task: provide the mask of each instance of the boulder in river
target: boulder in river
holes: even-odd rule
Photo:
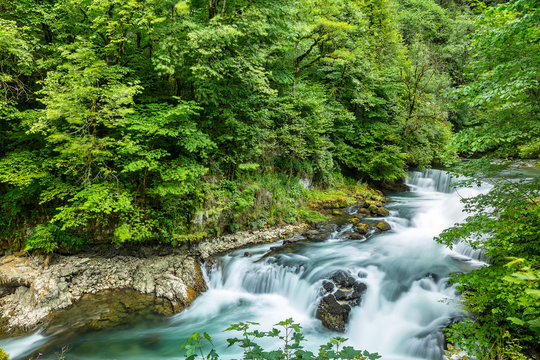
[[[355,215],[358,217],[366,217],[371,215],[371,213],[369,209],[365,208],[360,208],[362,209],[359,209],[357,214]]]
[[[376,211],[377,215],[381,217],[385,217],[389,216],[389,211],[386,209],[382,207],[378,207]]]
[[[339,332],[344,332],[347,324],[351,307],[360,305],[363,295],[367,288],[366,284],[360,281],[346,271],[340,270],[331,275],[330,279],[323,281],[322,288],[322,292],[323,296],[320,301],[317,309],[316,316],[321,321],[323,326],[331,330]]]
[[[322,298],[317,310],[316,317],[321,320],[322,324],[327,328],[334,331],[340,332],[344,332],[348,319],[351,308],[349,305],[345,304],[338,303],[338,302],[333,294],[328,294]]]
[[[369,226],[366,224],[359,222],[354,225],[356,232],[363,235],[367,234],[369,230]]]
[[[354,232],[347,232],[343,235],[348,239],[353,240],[362,240],[366,238],[361,234]]]
[[[391,229],[391,226],[385,221],[381,221],[375,226],[381,231],[387,231]]]

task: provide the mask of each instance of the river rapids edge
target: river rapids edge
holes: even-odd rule
[[[212,264],[215,256],[251,246],[279,241],[308,228],[308,224],[302,223],[254,231],[243,231],[218,237],[205,239],[200,242],[175,248],[165,247],[158,249],[149,247],[93,250],[74,255],[53,255],[49,266],[43,267],[43,257],[37,255],[27,256],[5,255],[0,258],[0,338],[23,335],[40,329],[50,333],[60,326],[59,320],[66,320],[70,307],[85,301],[97,303],[97,307],[94,311],[93,320],[84,324],[94,328],[103,328],[117,325],[125,320],[111,315],[109,309],[98,309],[101,302],[106,308],[116,301],[130,314],[151,306],[153,312],[167,317],[184,309],[207,288],[200,266]],[[78,321],[72,321],[75,328]]]

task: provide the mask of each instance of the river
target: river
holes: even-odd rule
[[[325,329],[315,317],[322,282],[338,270],[344,270],[368,286],[360,305],[352,309],[344,337],[348,339],[347,344],[381,354],[387,360],[442,359],[444,339],[441,331],[450,321],[464,315],[458,304],[459,298],[453,286],[448,283],[449,272],[466,272],[483,265],[481,253],[459,244],[451,250],[434,242],[433,238],[443,230],[464,219],[460,197],[473,196],[486,189],[450,189],[450,177],[444,171],[427,170],[420,172],[411,172],[407,181],[412,191],[390,195],[387,207],[391,214],[386,219],[392,230],[371,236],[366,240],[348,240],[344,235],[353,226],[345,222],[328,235],[326,240],[318,242],[300,241],[280,247],[280,242],[234,252],[222,257],[213,269],[205,274],[209,288],[188,309],[159,323],[143,321],[127,329],[82,333],[69,340],[68,360],[110,359],[181,359],[180,346],[193,331],[209,333],[223,358],[240,358],[240,349],[225,347],[226,339],[238,334],[223,332],[230,324],[241,321],[259,322],[262,329],[269,330],[273,324],[290,317],[301,324],[310,345],[316,347],[337,334]],[[0,344],[15,360],[26,359],[27,354],[52,339],[35,334],[24,338],[1,340]],[[354,215],[355,207],[346,210]],[[55,359],[45,356],[39,359]]]

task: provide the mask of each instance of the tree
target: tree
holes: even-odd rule
[[[457,152],[469,155],[495,151],[500,157],[513,157],[518,156],[532,158],[540,156],[539,85],[540,61],[537,55],[540,50],[540,30],[538,26],[540,15],[537,2],[532,0],[514,0],[485,9],[475,22],[477,30],[474,34],[472,45],[473,56],[468,68],[469,81],[459,90],[463,101],[476,109],[476,115],[469,125],[457,135],[453,146]]]

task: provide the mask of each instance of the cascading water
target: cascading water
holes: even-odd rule
[[[263,329],[270,329],[273,324],[290,317],[302,324],[309,346],[316,347],[337,334],[323,328],[315,314],[320,297],[322,282],[338,270],[345,270],[358,281],[364,282],[367,286],[360,305],[352,308],[345,335],[349,345],[381,354],[384,359],[443,359],[443,339],[441,330],[453,319],[464,315],[456,304],[457,296],[454,288],[448,284],[448,273],[468,271],[482,265],[481,255],[460,244],[453,251],[432,241],[441,231],[464,219],[460,197],[478,194],[481,189],[460,189],[459,195],[449,188],[450,178],[446,173],[436,170],[411,173],[408,183],[412,191],[391,196],[389,205],[390,215],[387,219],[393,230],[370,237],[366,240],[348,240],[344,235],[352,226],[344,225],[322,242],[302,241],[282,246],[271,244],[231,253],[220,259],[217,266],[206,277],[209,288],[189,308],[162,324],[145,324],[125,330],[94,332],[79,335],[70,341],[69,359],[178,359],[179,348],[185,338],[195,331],[206,332],[212,336],[223,358],[240,358],[239,350],[224,348],[226,338],[238,335],[223,332],[232,322],[251,321],[260,323]],[[14,359],[23,359],[22,345],[27,347],[32,338],[0,341]],[[45,341],[38,335],[33,335],[34,342]]]

